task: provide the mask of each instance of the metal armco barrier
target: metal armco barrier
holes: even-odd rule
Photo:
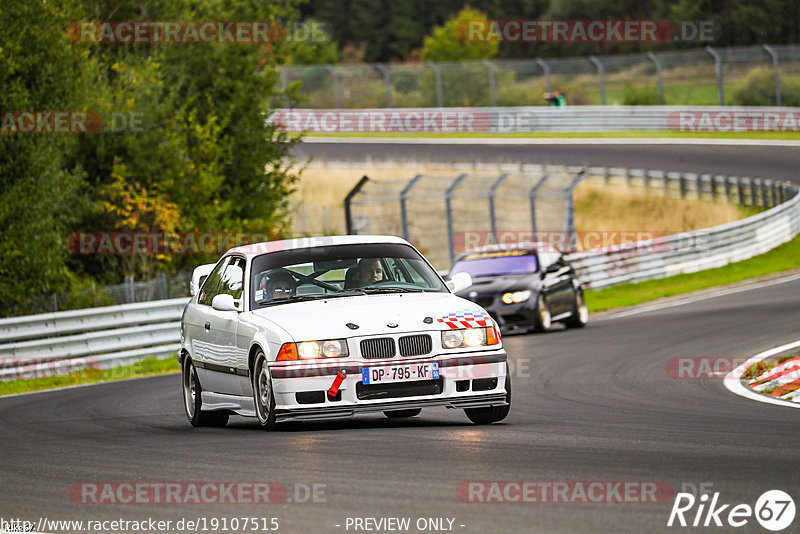
[[[591,132],[636,131],[721,132],[771,131],[800,131],[800,108],[788,107],[680,106],[571,106],[560,108],[537,106],[520,107],[352,109],[278,109],[268,120],[283,127],[287,131],[297,133],[409,133],[413,134],[468,133]]]
[[[18,317],[0,320],[0,380],[43,376],[80,369],[84,367],[106,368],[127,364],[146,357],[168,357],[179,349],[179,321],[188,297],[165,300]]]
[[[629,282],[637,282],[723,266],[729,263],[744,260],[768,251],[790,240],[800,233],[800,197],[797,187],[790,183],[757,179],[637,170],[589,168],[586,174],[597,180],[636,180],[645,187],[663,187],[665,191],[678,190],[681,197],[692,196],[696,198],[711,197],[748,205],[775,206],[763,212],[741,220],[714,227],[627,244],[609,250],[574,253],[568,256],[586,287],[601,288]]]

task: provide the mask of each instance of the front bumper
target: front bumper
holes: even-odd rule
[[[338,365],[326,362],[324,366],[312,366],[290,362],[273,362],[270,367],[276,406],[276,417],[277,421],[326,419],[351,416],[362,413],[441,406],[449,408],[475,408],[507,405],[505,383],[507,369],[507,357],[503,349],[497,350],[441,355],[424,358],[395,358],[384,360],[360,361],[343,361]],[[387,387],[385,391],[378,391],[378,398],[365,398],[360,369],[366,367],[424,363],[439,362],[440,381],[400,382],[398,387]],[[331,386],[338,370],[345,370],[346,376],[334,401],[323,395]],[[308,399],[310,394],[316,401],[299,402],[299,398]],[[414,387],[420,387],[420,394],[415,394]],[[366,397],[376,396],[372,393]]]

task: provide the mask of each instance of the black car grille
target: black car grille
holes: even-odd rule
[[[375,384],[365,385],[361,382],[356,383],[356,395],[359,400],[365,400],[386,399],[417,396],[442,394],[444,383],[443,377],[435,380],[404,382],[399,382],[383,384]]]
[[[372,359],[391,358],[395,356],[396,352],[394,340],[393,338],[372,338],[368,339],[362,340],[360,344],[361,356],[366,359]]]
[[[428,354],[432,351],[432,340],[430,335],[426,334],[420,334],[401,337],[399,339],[399,349],[401,356],[418,356]]]

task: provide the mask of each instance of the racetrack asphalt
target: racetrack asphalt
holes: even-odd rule
[[[249,419],[234,417],[226,429],[192,428],[184,415],[178,374],[0,399],[1,466],[0,517],[65,519],[278,517],[281,532],[345,532],[346,517],[454,517],[454,531],[466,533],[570,532],[664,532],[684,529],[666,526],[673,501],[650,504],[523,503],[511,504],[464,503],[457,498],[456,489],[463,481],[663,481],[679,492],[684,484],[709,484],[724,503],[753,505],[764,490],[781,489],[800,501],[800,456],[796,447],[800,426],[797,410],[755,402],[729,393],[719,379],[694,380],[672,378],[666,370],[668,360],[679,357],[743,357],[798,339],[800,279],[625,317],[604,317],[579,330],[559,330],[546,334],[505,336],[504,343],[512,363],[513,408],[504,423],[474,427],[460,410],[430,409],[409,421],[391,421],[378,414],[331,422],[291,424],[276,432],[263,432]],[[294,484],[326,484],[324,502],[263,505],[167,505],[75,504],[68,493],[75,482],[276,481],[293,491]],[[753,518],[738,532],[765,532]]]
[[[479,140],[472,144],[461,138],[451,145],[440,139],[436,144],[405,143],[401,140],[366,144],[341,138],[332,143],[320,142],[300,143],[294,147],[293,154],[304,162],[310,157],[322,160],[352,161],[383,160],[434,162],[507,162],[619,167],[720,174],[788,180],[800,183],[800,147],[723,145],[703,144],[701,139],[697,144],[635,144],[620,140],[619,145],[571,142],[567,144],[553,138],[552,144],[514,144],[513,139],[507,139],[508,144],[496,145],[481,144]]]

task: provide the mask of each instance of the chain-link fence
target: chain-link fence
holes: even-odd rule
[[[409,178],[389,180],[371,180],[365,176],[350,193],[345,201],[345,214],[349,233],[398,235],[414,243],[437,269],[448,269],[456,254],[469,247],[471,239],[485,245],[500,231],[507,229],[529,228],[532,236],[544,231],[575,232],[572,192],[585,175],[580,167],[522,165],[510,167],[506,172],[475,171],[443,175],[419,174]]]
[[[370,64],[283,67],[280,81],[285,86],[295,81],[301,81],[301,100],[277,104],[291,107],[324,109],[335,108],[388,108],[545,105],[544,92],[560,91],[572,105],[638,104],[695,105],[800,105],[800,45],[711,48],[653,53],[610,55],[556,59],[502,60],[442,63]]]
[[[0,306],[0,317],[5,317],[62,311],[66,310],[142,302],[189,296],[189,284],[191,280],[191,273],[187,272],[168,276],[161,272],[156,278],[142,281],[136,281],[131,277],[126,277],[125,283],[121,284],[102,286],[91,286],[69,292],[55,292],[49,295],[37,296],[22,304]]]

